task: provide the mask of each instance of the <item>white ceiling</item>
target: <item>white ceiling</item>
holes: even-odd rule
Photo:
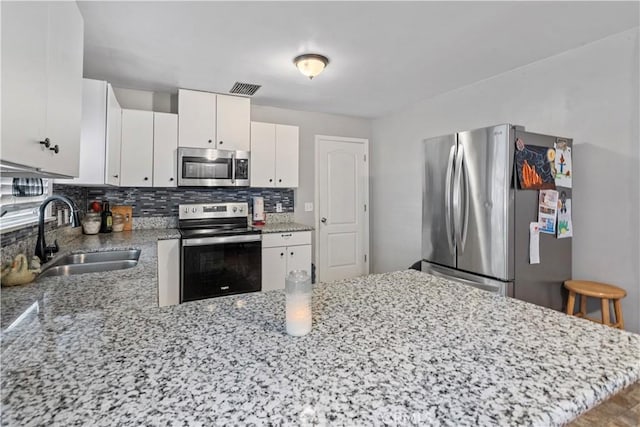
[[[78,2],[85,21],[85,77],[109,80],[118,87],[174,92],[180,87],[227,93],[236,80],[263,85],[253,98],[254,103],[295,109],[370,117],[385,115],[412,103],[559,53],[639,25],[639,2],[279,2],[91,2]],[[329,56],[331,63],[321,75],[309,82],[291,63],[295,56],[308,51]]]

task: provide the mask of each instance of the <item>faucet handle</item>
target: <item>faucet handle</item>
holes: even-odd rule
[[[59,252],[59,246],[57,240],[55,240],[53,245],[47,246],[45,249],[45,253],[47,258],[49,259],[53,257],[53,254]]]

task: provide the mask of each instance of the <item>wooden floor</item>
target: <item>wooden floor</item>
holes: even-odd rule
[[[571,427],[636,427],[640,426],[640,382],[637,382],[581,416],[567,425]]]

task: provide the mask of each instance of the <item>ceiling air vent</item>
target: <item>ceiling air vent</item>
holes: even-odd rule
[[[258,85],[246,83],[236,82],[228,93],[246,95],[250,96],[254,95],[261,86],[262,85]]]

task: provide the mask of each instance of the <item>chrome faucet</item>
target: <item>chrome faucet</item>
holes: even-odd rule
[[[59,248],[56,240],[53,246],[47,246],[45,241],[44,226],[45,209],[48,204],[53,201],[60,201],[66,203],[69,207],[71,211],[71,227],[80,227],[80,222],[79,209],[72,200],[64,196],[56,195],[52,195],[43,201],[39,208],[38,236],[35,251],[35,255],[39,257],[42,263],[45,263],[53,257],[53,253],[58,252]]]

